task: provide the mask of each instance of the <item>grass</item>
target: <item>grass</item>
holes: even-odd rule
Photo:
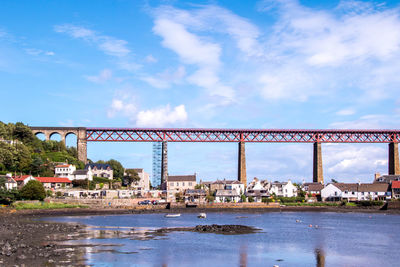
[[[74,208],[86,208],[89,206],[73,204],[57,203],[52,203],[40,202],[38,203],[17,203],[13,204],[13,205],[16,210],[35,209],[55,209]]]
[[[283,205],[288,206],[339,206],[339,204],[337,203],[318,202],[308,203],[302,203],[296,202],[298,203],[283,203]]]

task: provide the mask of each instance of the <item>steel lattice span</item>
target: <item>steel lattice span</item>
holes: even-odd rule
[[[87,134],[87,141],[104,142],[116,141],[127,142],[159,142],[163,141],[170,142],[273,142],[304,143],[398,143],[400,139],[400,130],[301,130],[291,129],[287,130],[279,129],[178,129],[163,129],[151,128],[147,129],[137,128],[86,128]]]
[[[313,182],[323,182],[322,154],[321,143],[388,143],[388,174],[395,175],[400,175],[400,169],[398,148],[398,144],[400,140],[400,130],[330,130],[276,129],[181,129],[177,128],[173,129],[141,128],[96,128],[74,127],[31,127],[34,134],[44,133],[46,140],[50,140],[52,135],[58,133],[61,135],[61,139],[65,144],[65,138],[70,134],[75,134],[77,138],[78,159],[84,162],[87,162],[87,142],[162,142],[166,146],[167,142],[234,142],[238,143],[238,180],[242,182],[246,185],[247,181],[246,175],[245,142],[264,143],[313,143],[314,148],[313,153]],[[162,174],[165,178],[166,167],[162,170]]]

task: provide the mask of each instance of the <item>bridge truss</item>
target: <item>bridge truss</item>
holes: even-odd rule
[[[270,129],[165,129],[119,128],[86,128],[87,141],[106,142],[158,142],[162,141],[173,142],[271,142],[310,143],[398,143],[400,139],[400,130],[292,130]]]

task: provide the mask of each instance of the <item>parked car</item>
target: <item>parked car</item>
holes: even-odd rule
[[[166,203],[166,200],[165,199],[161,199],[157,202],[160,204],[162,204]]]
[[[151,201],[149,200],[145,200],[141,201],[137,204],[142,205],[147,205],[151,204]]]
[[[150,202],[154,205],[157,205],[159,202],[156,200],[154,200]]]

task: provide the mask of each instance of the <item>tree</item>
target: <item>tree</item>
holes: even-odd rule
[[[132,169],[128,169],[124,172],[126,172],[126,175],[124,175],[123,180],[123,185],[126,186],[130,186],[133,182],[137,183],[136,182],[140,181],[140,178],[136,170]]]
[[[120,162],[116,160],[112,159],[108,161],[107,160],[106,164],[109,164],[113,170],[113,175],[114,179],[122,179],[124,175],[124,168]]]
[[[19,193],[18,191],[14,189],[12,190],[8,190],[4,188],[0,188],[0,204],[9,205],[13,202],[19,198]]]
[[[25,125],[21,122],[17,122],[14,127],[12,137],[24,143],[25,144],[31,144],[35,138],[34,134],[33,134],[31,129],[27,126]]]
[[[41,201],[46,197],[46,193],[42,183],[36,180],[31,180],[20,190],[20,194],[21,198],[28,200],[41,200]]]

